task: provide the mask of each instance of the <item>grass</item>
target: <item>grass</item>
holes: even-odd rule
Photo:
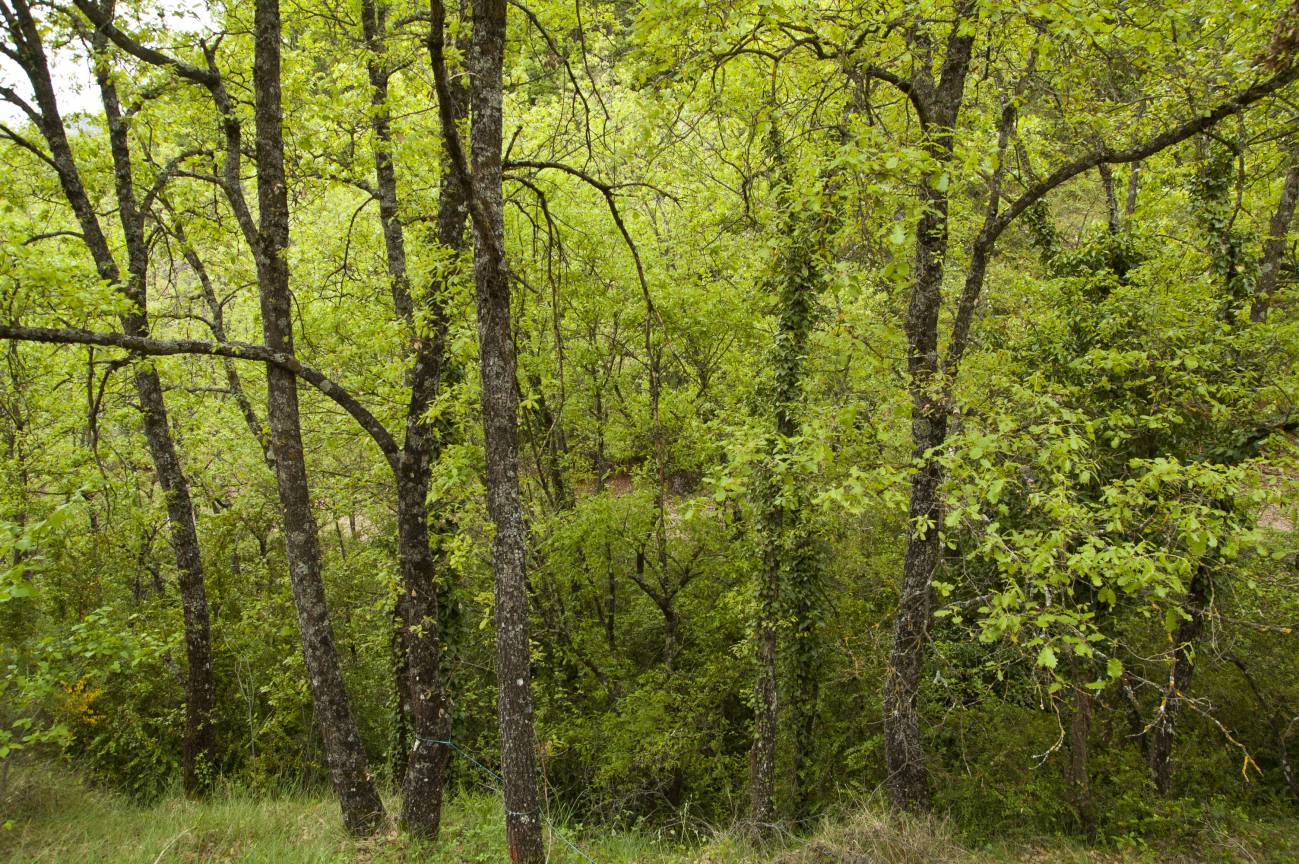
[[[436,844],[423,845],[392,831],[360,843],[344,835],[337,806],[332,800],[307,794],[259,797],[231,789],[202,804],[174,797],[144,808],[111,794],[89,789],[66,770],[41,766],[16,769],[0,797],[0,863],[157,864],[236,862],[275,864],[373,864],[419,861],[423,864],[496,864],[506,861],[500,800],[488,795],[458,796],[447,808],[442,837]],[[961,844],[943,820],[890,817],[870,806],[826,823],[810,837],[758,850],[737,833],[722,833],[697,848],[676,848],[636,834],[590,833],[571,837],[598,864],[1115,864],[1239,862],[1266,864],[1299,861],[1299,822],[1202,826],[1177,849],[1147,847],[1137,842],[1094,851],[1055,839],[971,849]],[[550,862],[580,864],[587,860],[552,835]]]

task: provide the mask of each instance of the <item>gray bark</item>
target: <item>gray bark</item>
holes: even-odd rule
[[[329,618],[323,582],[318,530],[312,511],[301,433],[296,374],[280,366],[267,365],[268,413],[292,588],[315,717],[322,737],[331,775],[348,831],[355,835],[371,834],[383,823],[384,811],[369,771],[366,754],[353,717]],[[265,344],[272,350],[292,356],[294,352],[288,263],[289,215],[284,160],[280,74],[280,17],[278,0],[257,0],[254,17],[255,56],[254,76],[259,225],[255,249]]]
[[[938,318],[942,300],[941,292],[948,244],[948,193],[927,181],[919,189],[924,210],[917,227],[913,281],[906,320],[912,415],[913,457],[919,467],[912,478],[907,541],[898,606],[894,618],[889,662],[884,687],[885,748],[890,801],[898,809],[928,809],[931,799],[924,758],[917,701],[928,642],[928,631],[932,615],[931,584],[941,558],[940,526],[942,521],[940,491],[944,471],[931,450],[945,440],[949,411],[939,391]],[[927,67],[918,72],[911,86],[925,103],[932,123],[926,147],[941,167],[950,163],[953,152],[952,132],[963,101],[965,77],[969,69],[973,34],[962,34],[959,20],[948,37],[941,75],[935,84]],[[958,19],[967,19],[972,11],[970,4],[963,4]]]
[[[1299,198],[1299,145],[1295,145],[1290,154],[1290,163],[1284,177],[1281,194],[1269,224],[1269,232],[1263,248],[1251,311],[1251,322],[1260,323],[1266,320],[1271,300],[1278,284],[1281,266],[1290,225],[1293,220]]]
[[[476,0],[470,58],[471,81],[471,158],[466,160],[458,135],[443,48],[445,12],[442,0],[431,0],[430,54],[433,63],[444,143],[455,174],[463,187],[474,234],[474,266],[478,320],[481,393],[487,472],[488,512],[495,529],[492,558],[495,585],[496,667],[507,843],[512,863],[540,864],[545,856],[536,786],[537,776],[528,630],[529,606],[526,578],[526,538],[518,476],[518,404],[515,357],[510,324],[510,284],[504,249],[504,223],[502,189],[502,82],[507,13],[506,0]]]

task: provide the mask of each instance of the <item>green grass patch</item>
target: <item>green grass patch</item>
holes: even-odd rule
[[[215,864],[220,861],[265,864],[382,864],[389,861],[428,864],[499,864],[506,861],[501,803],[494,795],[474,794],[454,796],[447,808],[442,836],[436,844],[421,844],[393,830],[359,843],[343,834],[337,803],[322,794],[302,792],[259,797],[237,789],[225,789],[203,804],[172,795],[150,806],[135,805],[121,796],[88,788],[69,771],[45,766],[15,767],[0,795],[0,862],[19,864],[135,864]],[[788,837],[759,849],[738,832],[722,832],[691,848],[638,834],[568,829],[549,836],[550,861],[560,864],[584,864],[588,859],[599,864],[1148,864],[1212,864],[1230,862],[1270,864],[1299,861],[1299,820],[1206,822],[1182,833],[1177,847],[1133,840],[1106,849],[1088,849],[1068,840],[1053,838],[998,843],[975,850],[960,842],[952,826],[940,818],[895,818],[876,806],[865,806],[828,819],[807,838]]]

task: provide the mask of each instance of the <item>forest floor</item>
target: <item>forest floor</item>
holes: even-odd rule
[[[269,798],[227,792],[202,805],[176,796],[143,808],[112,794],[89,789],[65,770],[28,767],[12,772],[0,794],[0,862],[97,864],[245,862],[272,864],[379,864],[404,861],[425,864],[498,864],[505,861],[499,800],[487,795],[459,796],[448,805],[441,841],[434,845],[421,845],[394,833],[358,843],[344,836],[336,803],[317,796],[291,795]],[[1121,848],[1087,849],[1055,838],[972,849],[957,841],[949,827],[939,822],[892,819],[869,809],[822,827],[810,838],[794,840],[779,848],[758,850],[734,835],[723,834],[688,848],[639,835],[571,830],[549,837],[552,863],[561,864],[984,864],[1199,864],[1203,862],[1299,862],[1299,820],[1284,824],[1251,823],[1237,832],[1209,825],[1177,848],[1125,843]]]

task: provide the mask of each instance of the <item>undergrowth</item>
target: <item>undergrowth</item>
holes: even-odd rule
[[[0,794],[0,862],[19,864],[123,864],[211,864],[233,862],[276,864],[383,864],[387,862],[426,862],[430,864],[497,864],[505,861],[502,812],[498,798],[480,792],[455,795],[448,804],[441,838],[434,844],[418,843],[392,829],[365,841],[352,841],[342,832],[336,804],[323,794],[300,790],[262,798],[234,788],[224,788],[203,804],[173,794],[148,807],[133,803],[116,794],[92,789],[65,769],[39,765],[15,767]],[[1207,819],[1178,833],[1177,846],[1130,839],[1092,850],[1060,838],[1031,838],[974,846],[961,841],[959,832],[944,819],[893,816],[871,803],[829,817],[806,837],[785,836],[760,848],[739,830],[721,831],[695,845],[684,846],[639,833],[614,833],[568,827],[549,833],[550,861],[562,864],[950,864],[1213,864],[1219,862],[1278,864],[1299,860],[1299,820]]]

